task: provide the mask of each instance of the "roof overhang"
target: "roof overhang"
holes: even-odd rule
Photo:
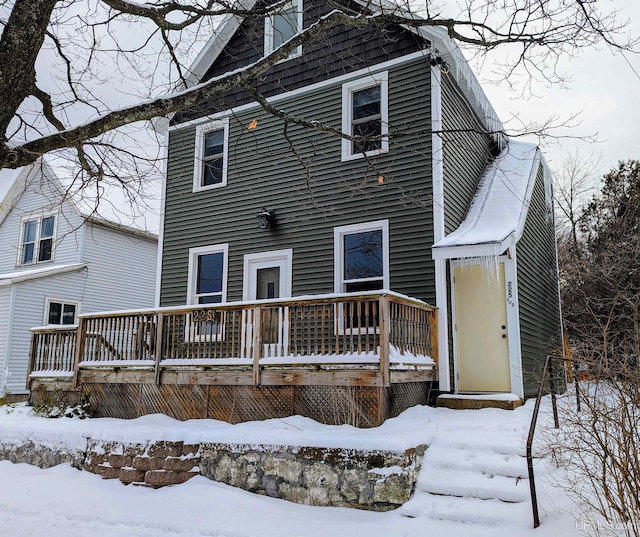
[[[50,266],[45,268],[39,267],[0,275],[0,287],[37,279],[73,272],[85,269],[87,266],[86,262],[66,265]]]
[[[494,161],[490,163],[482,177],[468,213],[464,220],[457,229],[432,246],[432,257],[436,259],[473,258],[488,256],[493,257],[499,256],[519,240],[523,232],[536,178],[542,159],[541,153],[536,145],[522,142],[510,141],[508,145]]]
[[[506,146],[507,141],[502,123],[458,46],[449,36],[445,28],[430,25],[420,26],[401,25],[404,29],[418,35],[430,44],[431,51],[442,58],[448,66],[453,77],[483,125],[494,138],[501,149]],[[223,19],[191,65],[182,90],[191,88],[201,83],[203,78],[225,48],[244,20],[243,16],[228,14]],[[363,8],[376,12],[396,13],[408,19],[422,20],[422,17],[389,0],[353,0]],[[237,0],[233,5],[248,11],[255,6],[258,0]]]

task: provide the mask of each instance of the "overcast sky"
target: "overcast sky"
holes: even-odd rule
[[[640,159],[640,54],[614,52],[602,46],[599,50],[585,50],[575,57],[564,60],[564,69],[571,78],[566,89],[557,86],[546,88],[540,84],[535,87],[538,97],[521,98],[517,93],[507,91],[504,83],[497,87],[485,81],[491,67],[485,64],[478,74],[487,95],[503,121],[516,114],[523,120],[532,119],[543,120],[551,116],[567,117],[578,112],[580,124],[574,128],[557,130],[557,134],[572,135],[577,137],[597,134],[598,143],[590,143],[574,139],[565,139],[555,142],[549,140],[542,149],[551,168],[557,170],[569,151],[577,149],[586,156],[592,154],[601,158],[600,175],[617,165],[618,160]],[[633,36],[640,36],[640,0],[599,0],[606,6],[620,6],[622,17],[630,19],[629,30]]]

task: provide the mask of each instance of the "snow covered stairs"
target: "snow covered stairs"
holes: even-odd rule
[[[403,515],[410,517],[426,517],[436,520],[493,525],[521,524],[531,516],[530,497],[526,460],[519,451],[523,449],[512,445],[492,445],[484,443],[463,445],[437,440],[426,451],[413,498],[400,509]]]

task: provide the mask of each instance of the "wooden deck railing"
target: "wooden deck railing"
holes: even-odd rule
[[[32,334],[29,365],[27,379],[27,389],[31,374],[47,375],[52,376],[73,372],[77,337],[77,325],[64,325],[62,326],[49,326],[32,329]]]
[[[77,374],[79,369],[95,368],[154,367],[158,383],[162,368],[206,367],[253,368],[257,384],[261,369],[305,365],[350,366],[380,368],[385,385],[389,383],[389,366],[395,364],[434,367],[437,360],[437,330],[435,309],[427,304],[389,292],[354,295],[333,295],[263,301],[169,308],[131,312],[114,312],[80,316],[73,364],[66,353],[65,367]],[[36,328],[33,337],[31,362],[34,369],[45,370],[50,366],[63,367],[62,362],[49,363],[51,352],[46,352],[47,340],[44,336],[56,332],[42,332]]]

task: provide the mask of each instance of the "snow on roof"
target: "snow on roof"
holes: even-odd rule
[[[42,267],[32,268],[15,272],[0,274],[0,286],[1,286],[42,277],[80,270],[88,266],[84,263],[77,263],[73,264],[53,265]]]
[[[0,169],[0,205],[1,205],[6,195],[20,173],[22,169]]]
[[[521,236],[535,179],[541,159],[540,151],[536,145],[523,142],[510,141],[508,145],[496,159],[489,165],[481,179],[467,216],[457,229],[433,245],[432,254],[434,258],[458,258],[500,255]]]

